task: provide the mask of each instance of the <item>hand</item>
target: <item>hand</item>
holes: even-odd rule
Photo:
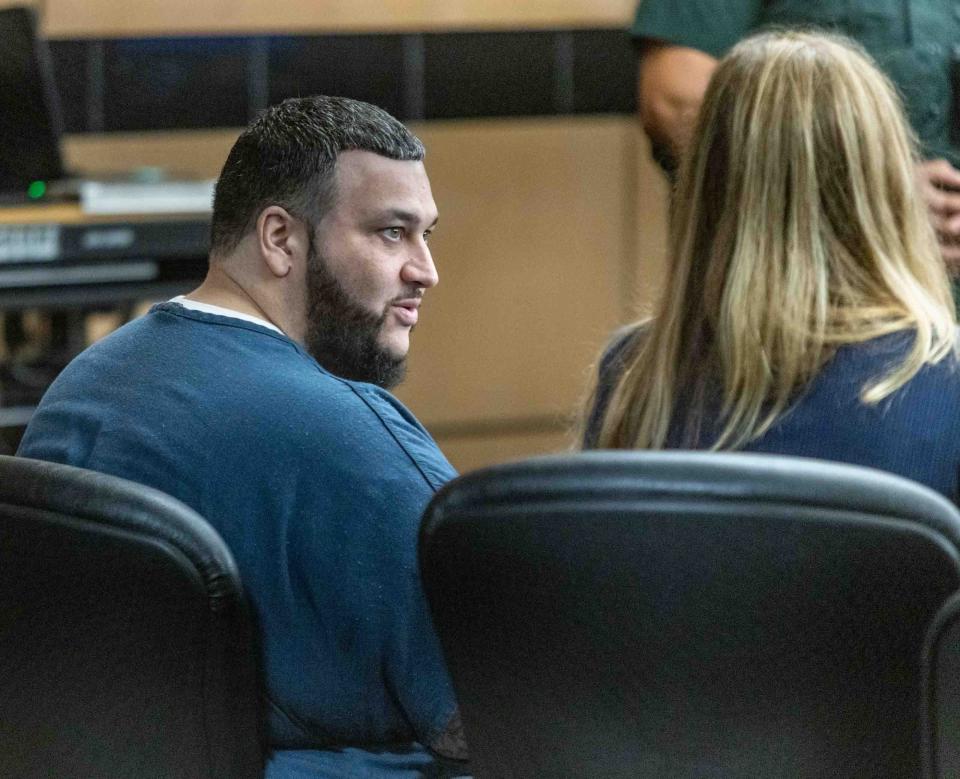
[[[924,161],[918,165],[917,171],[921,192],[928,206],[930,217],[938,238],[942,255],[951,276],[956,277],[960,276],[960,172],[944,159]]]

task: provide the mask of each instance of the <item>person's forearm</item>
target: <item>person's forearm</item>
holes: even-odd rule
[[[638,74],[638,107],[641,121],[652,142],[674,157],[678,157],[689,141],[707,85],[716,65],[716,60],[708,54],[691,48],[649,42],[641,51]]]
[[[924,198],[929,211],[931,222],[936,232],[942,256],[952,277],[956,278],[960,277],[960,171],[952,166],[946,159],[924,160],[916,167],[921,194]]]
[[[642,125],[652,142],[665,147],[676,156],[689,142],[701,102],[687,95],[658,93],[643,99],[639,113]]]

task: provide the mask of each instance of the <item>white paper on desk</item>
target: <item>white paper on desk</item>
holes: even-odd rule
[[[85,181],[80,183],[80,209],[87,214],[107,215],[116,214],[211,213],[215,179],[196,181],[177,180],[154,182],[131,182]]]

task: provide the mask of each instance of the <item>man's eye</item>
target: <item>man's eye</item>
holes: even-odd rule
[[[403,229],[399,227],[391,227],[383,230],[383,234],[390,240],[397,241],[401,239],[403,233]]]
[[[429,242],[433,232],[432,230],[426,230],[423,234],[424,243],[425,242]]]

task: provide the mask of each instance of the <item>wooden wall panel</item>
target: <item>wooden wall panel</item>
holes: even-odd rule
[[[437,437],[437,442],[443,452],[460,473],[465,473],[480,467],[513,460],[540,455],[561,453],[572,450],[571,437],[565,430],[551,432],[537,433],[503,434],[490,437]]]
[[[232,145],[240,132],[238,128],[219,130],[71,135],[64,137],[62,149],[67,169],[92,177],[116,174],[126,174],[144,167],[159,167],[173,176],[211,178],[217,176]]]
[[[432,245],[442,282],[427,295],[420,324],[414,336],[410,375],[400,394],[427,424],[447,425],[464,420],[484,420],[565,414],[579,401],[589,365],[623,314],[619,305],[623,265],[635,259],[627,256],[623,237],[632,227],[634,206],[627,187],[636,158],[632,122],[623,118],[554,119],[431,124],[418,128],[428,149],[427,164],[441,216]]]
[[[634,0],[442,0],[278,0],[268,3],[261,0],[82,0],[45,0],[42,4],[44,11],[44,29],[49,36],[58,38],[268,33],[425,31],[460,29],[582,28],[625,26],[632,15]]]
[[[437,434],[438,443],[460,472],[513,459],[575,449],[571,424],[594,377],[594,361],[612,327],[647,314],[661,289],[667,266],[666,227],[669,187],[661,171],[650,158],[648,141],[632,117],[588,121],[556,120],[522,123],[531,137],[516,136],[517,122],[481,122],[419,129],[428,145],[428,164],[443,224],[433,243],[443,280],[424,308],[424,324],[414,337],[410,381],[399,393]],[[471,301],[479,295],[474,285],[503,287],[503,282],[512,285],[515,305],[501,308],[501,326],[490,329]],[[515,264],[536,256],[554,275],[544,286],[562,296],[581,296],[583,307],[576,316],[565,316],[536,292],[544,278]],[[479,420],[497,421],[506,428],[491,434],[456,435],[457,428]],[[481,242],[491,246],[490,261],[467,236],[482,233]],[[498,160],[496,145],[515,150]],[[516,179],[527,181],[518,191],[512,187]],[[499,229],[488,220],[503,217]],[[519,232],[529,247],[514,240]],[[626,211],[617,217],[617,205]]]
[[[632,297],[627,304],[629,320],[648,315],[654,302],[662,291],[667,268],[667,225],[669,198],[669,185],[663,173],[650,156],[649,143],[638,122],[632,122],[638,149],[636,165],[637,177],[636,211],[632,225],[634,240],[636,277],[632,281]]]

